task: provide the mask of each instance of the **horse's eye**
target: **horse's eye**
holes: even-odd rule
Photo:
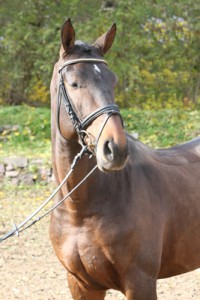
[[[70,85],[75,88],[80,88],[80,86],[77,82],[74,82]]]

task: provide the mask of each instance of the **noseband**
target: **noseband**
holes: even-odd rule
[[[67,113],[82,143],[82,145],[86,145],[85,140],[85,138],[87,134],[85,130],[90,123],[103,114],[105,114],[109,117],[114,114],[120,116],[122,121],[121,113],[120,115],[119,107],[115,104],[107,105],[98,109],[91,113],[85,118],[81,121],[80,119],[75,111],[75,110],[66,90],[62,73],[62,71],[66,66],[78,63],[85,62],[92,63],[90,62],[97,63],[103,63],[107,64],[106,60],[101,59],[85,58],[79,58],[81,59],[76,59],[70,60],[66,62],[61,66],[59,70],[60,76],[60,80],[58,96],[57,122],[59,131],[61,134],[60,125],[60,110],[61,100],[63,100],[65,107]],[[123,120],[122,123],[123,125]]]

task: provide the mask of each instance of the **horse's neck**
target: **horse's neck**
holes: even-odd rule
[[[100,174],[99,170],[95,170],[93,174],[91,174],[89,178],[86,179],[84,183],[75,190],[70,197],[64,204],[68,210],[74,210],[82,208],[83,210],[83,205],[87,206],[93,197],[94,193],[99,193],[100,186],[98,178]],[[57,143],[56,149],[54,150],[55,156],[53,159],[54,163],[54,170],[57,183],[59,185],[66,175],[70,170],[75,157],[80,151],[80,147],[74,143]],[[89,159],[89,155],[84,154],[81,158],[77,163],[74,168],[74,169],[67,182],[62,188],[59,198],[63,197],[69,193],[92,169],[95,166],[96,162],[95,158]]]

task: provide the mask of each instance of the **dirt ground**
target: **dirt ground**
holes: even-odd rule
[[[71,300],[70,292],[67,286],[66,273],[53,252],[48,235],[49,217],[48,217],[27,230],[18,237],[12,237],[0,244],[0,300],[12,300],[16,299],[21,300]],[[0,235],[4,234],[7,229],[11,229],[10,225],[13,215],[16,223],[20,222],[38,206],[49,193],[50,188],[45,187],[41,189],[27,190],[18,191],[7,188],[0,191]],[[200,299],[200,269],[190,273],[168,279],[158,281],[158,300],[196,300]],[[125,299],[122,294],[114,291],[109,291],[105,300],[118,299]]]

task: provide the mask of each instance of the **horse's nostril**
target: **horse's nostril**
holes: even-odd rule
[[[113,142],[111,141],[107,141],[106,143],[105,141],[104,148],[104,154],[108,161],[111,161],[109,162],[113,161],[114,157],[113,144]]]
[[[118,139],[119,143],[114,143],[114,139],[110,138],[103,142],[99,148],[97,146],[97,151],[96,155],[97,159],[97,163],[100,170],[105,172],[114,171],[118,171],[124,168],[126,164],[128,156],[128,144],[122,144]]]

